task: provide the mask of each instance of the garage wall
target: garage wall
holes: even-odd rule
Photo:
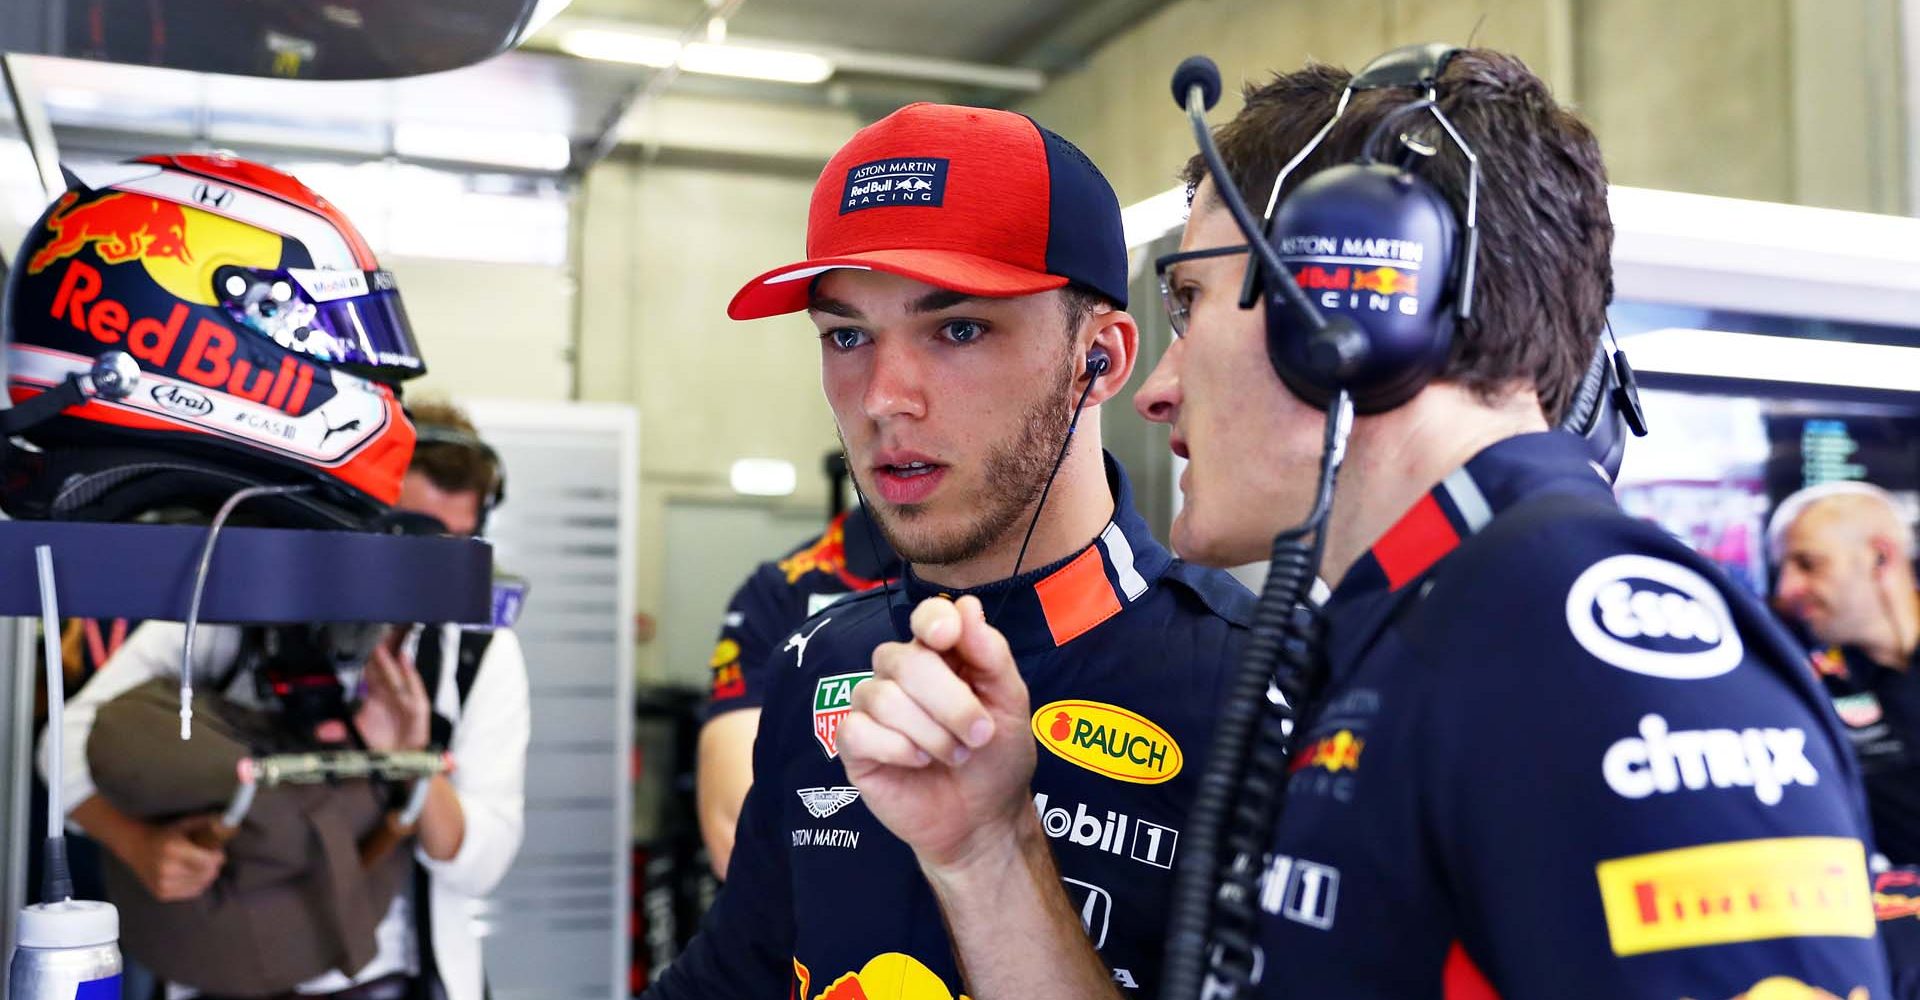
[[[1113,41],[1022,108],[1079,143],[1107,171],[1125,203],[1166,188],[1193,148],[1166,86],[1172,68],[1189,53],[1206,52],[1220,64],[1230,92],[1212,118],[1222,122],[1239,108],[1238,85],[1313,59],[1354,67],[1391,46],[1426,40],[1467,41],[1515,52],[1588,116],[1600,136],[1615,183],[1882,212],[1905,211],[1905,177],[1897,0],[1371,0],[1337,3],[1260,0],[1181,0]]]
[[[574,375],[572,348],[574,320],[573,282],[567,268],[532,264],[513,264],[390,256],[381,262],[395,273],[412,325],[428,363],[429,374],[408,384],[408,396],[427,395],[555,401],[572,399]]]
[[[820,387],[817,335],[803,315],[738,324],[725,318],[725,304],[745,279],[803,255],[807,201],[820,163],[776,167],[648,161],[624,155],[595,168],[584,187],[579,220],[581,289],[578,385],[581,399],[630,402],[640,409],[642,435],[637,598],[640,611],[659,617],[660,636],[640,647],[636,667],[642,681],[703,675],[706,663],[663,665],[663,648],[688,648],[682,632],[696,633],[702,648],[717,630],[725,601],[699,614],[667,614],[665,557],[669,502],[775,507],[815,524],[824,519],[825,489],[819,460],[837,442]],[[727,480],[730,463],[745,456],[791,460],[800,472],[796,496],[773,503],[734,497]],[[719,592],[729,593],[746,571],[729,563]],[[702,559],[684,556],[702,542],[676,538],[686,564],[703,565]],[[803,539],[798,534],[781,545],[768,545],[764,559]]]

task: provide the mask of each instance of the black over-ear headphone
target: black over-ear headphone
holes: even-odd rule
[[[506,499],[506,470],[496,451],[478,436],[451,428],[437,425],[423,424],[416,426],[416,446],[449,445],[467,448],[480,453],[494,468],[494,488],[480,498],[480,508],[476,535],[484,535],[491,515]]]
[[[1350,80],[1327,124],[1277,172],[1263,219],[1256,221],[1215,147],[1203,115],[1220,97],[1220,76],[1212,61],[1198,56],[1185,60],[1173,77],[1174,96],[1188,114],[1219,196],[1248,238],[1251,261],[1240,305],[1264,302],[1269,358],[1279,379],[1302,400],[1322,408],[1343,388],[1359,414],[1377,413],[1405,403],[1445,367],[1457,321],[1472,317],[1480,175],[1478,158],[1437,103],[1438,79],[1459,48],[1438,43],[1403,47],[1376,58]],[[1596,461],[1614,476],[1624,449],[1623,420],[1637,436],[1646,433],[1630,368],[1617,345],[1610,362],[1605,350],[1597,352],[1562,427],[1588,439]],[[1414,87],[1422,95],[1382,116],[1366,138],[1358,160],[1318,171],[1280,200],[1288,178],[1329,135],[1357,91]],[[1460,217],[1438,187],[1418,173],[1418,166],[1441,151],[1398,128],[1430,117],[1468,164],[1465,216]]]

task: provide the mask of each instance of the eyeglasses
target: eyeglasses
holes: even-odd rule
[[[1171,287],[1168,280],[1168,270],[1174,266],[1187,261],[1247,253],[1251,250],[1249,244],[1241,244],[1172,253],[1159,257],[1155,262],[1155,269],[1163,300],[1163,305],[1168,315],[1173,334],[1177,337],[1184,337],[1188,324],[1191,302],[1184,292],[1177,294]]]

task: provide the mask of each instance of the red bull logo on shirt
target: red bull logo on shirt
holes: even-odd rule
[[[1332,735],[1314,740],[1289,764],[1290,773],[1311,769],[1321,769],[1333,774],[1357,770],[1366,741],[1355,736],[1352,731],[1344,729]]]
[[[1040,707],[1032,717],[1032,731],[1041,745],[1064,760],[1114,779],[1136,784],[1157,784],[1171,779],[1180,772],[1184,758],[1180,747],[1164,729],[1139,714],[1112,704],[1077,701],[1057,701]]]
[[[970,1000],[963,994],[956,998],[940,977],[913,956],[890,951],[870,959],[859,971],[842,975],[817,995],[812,992],[812,976],[808,967],[797,958],[793,959],[796,1000]]]
[[[1767,977],[1731,1000],[1870,1000],[1870,991],[1864,986],[1854,988],[1844,997],[1793,978],[1784,976]]]
[[[717,644],[709,663],[712,674],[712,697],[716,700],[741,697],[746,692],[740,661],[740,648],[737,642],[731,639],[722,639]]]

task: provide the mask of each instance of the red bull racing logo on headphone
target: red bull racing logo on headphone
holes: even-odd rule
[[[1420,270],[1427,254],[1424,244],[1412,240],[1356,238],[1306,235],[1283,238],[1279,248],[1301,288],[1309,293],[1320,308],[1358,313],[1397,313],[1409,316],[1421,315]]]

